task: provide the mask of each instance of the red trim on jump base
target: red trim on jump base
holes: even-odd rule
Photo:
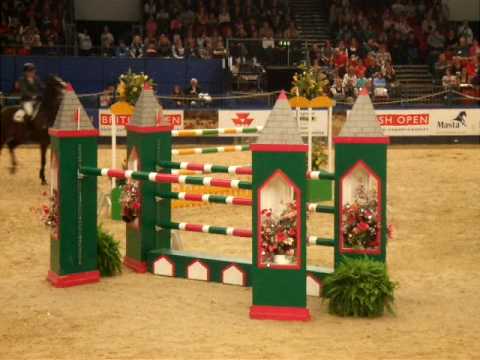
[[[301,152],[308,152],[308,145],[300,144],[251,144],[249,149],[253,152],[290,152],[294,153]]]
[[[69,287],[86,284],[92,283],[99,282],[100,278],[100,275],[99,271],[95,271],[79,273],[64,275],[60,275],[50,270],[48,273],[47,279],[54,287],[61,288]]]
[[[124,259],[124,265],[134,271],[138,273],[146,273],[147,271],[147,263],[125,256]]]
[[[266,306],[252,305],[250,308],[250,318],[254,319],[265,320],[295,321],[307,321],[311,320],[311,316],[309,311],[307,308],[293,307],[271,306]]]
[[[386,144],[390,144],[390,138],[388,137],[335,137],[334,139],[334,143],[337,144]]]
[[[90,137],[98,137],[99,135],[99,131],[95,129],[87,130],[64,130],[49,128],[48,131],[49,135],[59,138],[69,138]]]
[[[126,125],[126,127],[127,131],[137,133],[164,133],[171,132],[173,128],[172,126],[158,126],[144,127],[133,125]]]

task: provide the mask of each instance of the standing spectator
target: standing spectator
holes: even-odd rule
[[[83,32],[82,32],[78,34],[79,48],[79,55],[82,56],[87,56],[91,54],[92,48],[92,42],[89,34],[88,33],[87,29],[84,29]]]
[[[144,54],[144,47],[142,39],[140,35],[135,35],[133,38],[129,51],[129,54],[131,58],[142,58]]]
[[[473,40],[473,32],[467,20],[465,20],[459,27],[457,31],[459,38],[463,37],[465,40],[466,44],[471,44]]]
[[[227,7],[226,6],[222,6],[218,17],[218,21],[220,25],[225,24],[231,23],[230,14]]]
[[[102,55],[107,56],[112,56],[114,41],[114,37],[112,33],[110,31],[108,26],[104,26],[104,29],[101,35],[101,49]]]
[[[449,29],[445,40],[445,45],[447,50],[451,50],[454,51],[454,50],[457,46],[457,38],[454,30],[453,29]]]
[[[148,16],[154,16],[156,13],[156,0],[146,0],[144,6],[144,13]]]
[[[153,16],[150,16],[145,25],[146,34],[148,38],[154,38],[157,34],[158,26]]]
[[[168,11],[167,11],[165,7],[161,7],[159,11],[157,12],[156,17],[157,18],[159,31],[163,33],[169,32],[170,26],[170,15]]]
[[[461,58],[465,58],[469,57],[470,53],[470,49],[464,36],[461,36],[459,39],[458,45],[455,51],[455,56]]]

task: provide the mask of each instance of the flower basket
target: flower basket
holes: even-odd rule
[[[121,214],[122,220],[128,223],[132,222],[139,216],[141,209],[140,194],[139,185],[137,181],[133,181],[126,184],[123,188],[120,199],[121,207]]]
[[[277,217],[273,214],[271,209],[262,209],[261,238],[261,254],[262,262],[286,265],[292,264],[295,259],[295,250],[297,246],[297,218],[296,201],[286,204],[285,208]]]

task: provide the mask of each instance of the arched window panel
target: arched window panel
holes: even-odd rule
[[[362,161],[358,161],[340,180],[340,253],[347,253],[370,254],[379,254],[381,251],[381,228],[382,224],[381,213],[381,181],[377,174]]]
[[[259,190],[258,199],[258,207],[259,211],[258,218],[258,266],[264,268],[299,269],[301,264],[301,226],[300,207],[301,195],[300,191],[286,175],[282,171],[278,170],[269,178]]]

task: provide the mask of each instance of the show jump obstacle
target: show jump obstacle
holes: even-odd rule
[[[227,167],[205,164],[175,163],[171,161],[172,145],[172,131],[151,89],[146,87],[139,98],[131,124],[127,128],[128,170],[104,169],[97,168],[97,131],[90,122],[71,86],[66,92],[54,125],[50,130],[52,141],[52,195],[57,201],[59,219],[58,226],[51,232],[51,260],[48,278],[55,287],[66,287],[99,281],[97,258],[97,176],[106,176],[140,182],[141,210],[136,220],[127,225],[125,265],[139,273],[149,272],[160,275],[225,283],[252,287],[252,304],[249,315],[255,319],[307,320],[311,317],[306,305],[306,295],[320,295],[322,278],[335,269],[306,266],[306,244],[333,247],[336,267],[343,257],[367,256],[385,262],[386,250],[386,152],[389,139],[384,136],[377,122],[371,100],[365,92],[360,95],[341,133],[335,140],[335,173],[312,172],[307,174],[306,167],[307,146],[303,142],[284,92],[280,95],[256,143],[251,145],[252,166]],[[250,261],[217,258],[171,250],[171,229],[252,238],[252,257]],[[227,206],[250,206],[252,210],[252,229],[212,226],[203,224],[175,223],[171,221],[171,199],[182,199],[223,204]],[[306,178],[326,178],[335,182],[335,206],[305,203]],[[216,187],[251,189],[252,199],[218,195],[171,192],[171,183],[205,185]],[[324,239],[306,234],[306,211],[332,214],[334,218],[334,239]],[[252,181],[171,174],[170,170],[183,168],[208,173],[252,174]]]

